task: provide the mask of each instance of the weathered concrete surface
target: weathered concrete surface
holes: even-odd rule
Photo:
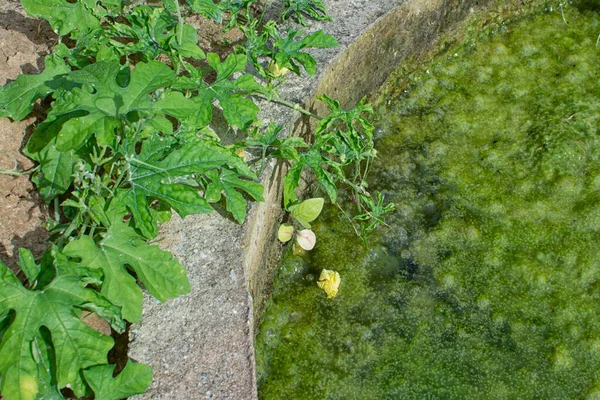
[[[280,219],[281,165],[271,165],[263,177],[266,201],[252,207],[247,221],[242,227],[216,213],[189,217],[184,220],[175,218],[163,227],[161,246],[172,251],[187,268],[192,287],[190,294],[163,304],[146,297],[141,323],[132,327],[130,353],[133,359],[150,364],[155,369],[155,378],[150,390],[138,399],[256,399],[253,345],[254,315],[261,312],[279,250],[276,238],[276,228]],[[323,29],[337,38],[341,45],[335,49],[312,51],[320,66],[315,77],[290,77],[281,95],[285,100],[308,103],[312,109],[319,110],[323,106],[311,100],[313,96],[324,92],[347,105],[351,105],[383,83],[392,70],[407,56],[422,53],[444,32],[471,12],[473,8],[492,1],[446,0],[411,0],[399,8],[403,0],[331,0],[326,3],[335,22],[313,25],[308,31]],[[264,102],[262,118],[284,124],[297,134],[310,134],[310,123],[291,110]],[[393,9],[395,11],[372,23]]]

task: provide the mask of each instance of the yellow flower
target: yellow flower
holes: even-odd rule
[[[285,67],[280,67],[273,59],[269,64],[269,71],[276,77],[282,76],[288,73],[289,69]]]
[[[320,288],[324,290],[328,297],[329,298],[335,297],[337,294],[341,280],[340,276],[338,272],[329,270],[323,269],[320,275],[319,280],[317,283]]]

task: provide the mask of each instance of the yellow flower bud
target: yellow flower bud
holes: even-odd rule
[[[269,71],[276,77],[282,76],[288,73],[289,69],[285,67],[280,67],[273,59],[269,64]]]

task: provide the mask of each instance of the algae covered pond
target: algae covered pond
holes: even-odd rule
[[[382,130],[377,142],[379,160],[371,176],[373,190],[381,190],[398,208],[385,227],[372,236],[367,250],[333,207],[313,226],[318,238],[316,249],[301,258],[289,252],[278,271],[273,292],[257,338],[257,364],[260,399],[600,399],[600,84],[599,10],[589,6],[565,6],[500,29],[475,44],[463,45],[435,59],[431,64],[401,78],[378,113]],[[341,273],[340,294],[330,300],[314,283],[323,267]]]

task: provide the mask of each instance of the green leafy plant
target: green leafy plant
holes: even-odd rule
[[[237,50],[246,54],[260,75],[268,79],[279,78],[269,69],[269,65],[276,65],[278,69],[285,68],[301,76],[300,65],[310,76],[314,75],[316,68],[316,60],[304,50],[311,48],[330,48],[339,45],[336,39],[320,30],[305,36],[303,31],[298,30],[288,27],[283,35],[275,21],[269,21],[262,28],[262,32],[258,33],[258,21],[254,20],[248,27],[241,27],[247,38],[247,44]],[[260,62],[265,56],[268,61]]]
[[[112,338],[86,326],[81,316],[84,310],[108,321],[115,332],[123,332],[126,322],[139,322],[141,315],[142,287],[162,301],[191,291],[184,267],[169,253],[148,242],[157,237],[159,226],[170,219],[173,210],[181,216],[211,212],[215,203],[222,203],[235,221],[244,222],[249,200],[263,201],[263,186],[257,181],[268,158],[281,158],[291,166],[285,178],[285,206],[300,230],[284,228],[280,237],[295,236],[302,247],[311,249],[317,240],[309,225],[323,209],[323,197],[299,202],[296,192],[302,172],[311,171],[331,202],[337,202],[340,184],[350,186],[361,208],[351,220],[365,226],[360,235],[376,227],[390,208],[379,194],[376,202],[366,190],[366,172],[373,157],[372,128],[366,118],[371,109],[362,102],[352,110],[344,112],[336,101],[323,96],[331,112],[322,118],[280,98],[277,87],[283,80],[269,64],[300,73],[315,74],[316,62],[306,49],[336,47],[335,39],[321,30],[308,35],[270,20],[263,25],[252,13],[253,1],[187,0],[187,7],[174,0],[163,0],[163,5],[127,5],[120,0],[22,0],[28,14],[45,19],[61,37],[45,60],[45,71],[37,75],[23,75],[0,89],[0,116],[20,120],[28,116],[37,100],[50,100],[45,119],[37,124],[23,151],[38,164],[31,177],[44,201],[50,205],[55,215],[47,223],[53,243],[38,261],[26,249],[20,249],[20,266],[28,282],[21,282],[0,262],[0,372],[5,399],[63,398],[62,389],[69,387],[76,395],[115,400],[144,391],[151,381],[151,368],[130,361],[116,377],[106,355],[113,345]],[[282,136],[282,126],[260,124],[255,97],[279,102],[320,120],[312,142]],[[184,21],[195,12],[229,28],[238,27],[246,34],[247,43],[227,56],[206,52],[198,46],[198,30]],[[230,129],[244,133],[245,139],[226,146],[211,127],[215,109],[222,113]],[[289,8],[313,18],[326,19],[320,1],[288,3]],[[256,157],[247,161],[238,154],[242,151]],[[257,76],[247,73],[249,64],[255,65]],[[292,16],[287,10],[281,20]]]
[[[285,20],[292,18],[300,24],[306,26],[310,25],[306,19],[305,15],[314,20],[325,21],[332,21],[331,17],[328,15],[326,7],[322,0],[284,0],[283,3],[282,19]]]

